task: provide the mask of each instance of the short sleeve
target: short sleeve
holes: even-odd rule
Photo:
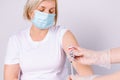
[[[19,63],[19,49],[18,44],[19,44],[17,39],[16,36],[12,36],[11,38],[10,36],[8,43],[6,53],[5,60],[4,64],[15,64]]]
[[[67,28],[63,26],[59,26],[58,29],[58,33],[60,46],[62,46],[63,37],[65,34],[69,29],[67,29]]]

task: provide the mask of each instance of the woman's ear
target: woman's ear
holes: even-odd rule
[[[30,20],[33,19],[34,15],[34,11],[31,11],[29,14]]]

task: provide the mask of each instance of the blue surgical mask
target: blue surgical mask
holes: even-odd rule
[[[39,10],[35,10],[33,20],[32,18],[32,23],[37,27],[40,29],[47,29],[53,26],[55,15],[56,14],[50,14],[38,11]]]

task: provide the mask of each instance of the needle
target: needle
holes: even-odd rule
[[[73,71],[72,60],[71,63],[71,75],[74,75]]]

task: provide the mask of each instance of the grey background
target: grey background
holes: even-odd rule
[[[120,45],[120,5],[120,0],[59,0],[58,3],[59,9],[59,13],[58,24],[68,27],[73,33],[77,39],[81,47],[82,47],[95,50],[105,50],[110,48],[119,47]],[[23,19],[22,14],[24,5],[26,1],[27,0],[0,0],[0,43],[0,80],[3,80],[3,66],[4,58],[6,50],[6,47],[9,36],[23,29],[28,26],[30,26],[30,23],[24,20]],[[93,66],[95,73],[100,74],[106,74],[114,72],[118,70],[120,70],[120,65],[118,64],[114,65],[112,65],[112,69],[110,70],[105,69],[97,66]]]

